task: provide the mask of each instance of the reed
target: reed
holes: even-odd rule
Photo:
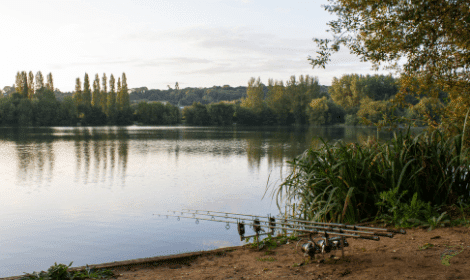
[[[409,211],[407,219],[421,219],[428,220],[437,214],[438,206],[455,204],[458,200],[468,204],[470,200],[470,159],[468,149],[464,148],[462,135],[446,139],[440,131],[413,136],[409,130],[404,133],[395,134],[393,139],[383,144],[371,139],[363,143],[346,144],[341,141],[331,144],[321,140],[321,145],[316,148],[311,148],[289,163],[292,167],[292,171],[286,178],[272,193],[278,206],[285,200],[291,203],[296,202],[296,215],[303,219],[330,222],[354,223],[377,218],[391,212],[399,216],[401,211]]]

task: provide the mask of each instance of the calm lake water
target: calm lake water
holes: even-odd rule
[[[314,136],[330,140],[359,141],[378,135],[374,128],[325,127],[256,127],[252,128],[218,127],[132,127],[120,127],[0,128],[0,267],[0,277],[20,275],[26,272],[45,270],[56,262],[68,264],[72,261],[75,266],[211,249],[241,244],[235,225],[226,231],[225,224],[205,221],[196,224],[192,219],[161,218],[154,214],[186,208],[264,215],[280,213],[270,196],[262,200],[267,185],[272,186],[278,185],[289,170],[287,162],[315,143]],[[380,139],[390,138],[390,133],[380,132]]]

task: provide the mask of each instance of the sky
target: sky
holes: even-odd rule
[[[12,1],[0,1],[0,39],[0,88],[13,85],[17,71],[52,73],[55,87],[62,91],[74,91],[76,77],[82,80],[86,72],[92,81],[97,73],[101,79],[103,73],[117,77],[126,72],[128,88],[145,87],[152,89],[167,89],[167,85],[174,86],[177,81],[180,87],[246,86],[250,77],[259,77],[266,85],[269,78],[286,81],[293,75],[308,75],[318,77],[321,85],[330,85],[333,78],[352,73],[365,74],[388,74],[384,72],[373,72],[369,63],[361,62],[345,48],[335,55],[325,69],[313,69],[308,60],[309,55],[315,57],[317,49],[312,39],[329,37],[327,22],[336,19],[321,7],[327,0],[296,1],[260,0],[61,0],[16,0]]]

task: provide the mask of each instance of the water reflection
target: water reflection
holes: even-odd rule
[[[392,135],[388,132],[378,132],[373,128],[339,127],[255,127],[242,128],[228,127],[222,128],[212,127],[77,127],[75,128],[0,128],[0,141],[15,143],[18,164],[17,179],[23,182],[33,182],[37,185],[42,185],[44,178],[49,182],[54,175],[54,165],[75,164],[74,182],[86,184],[90,183],[107,182],[112,186],[115,179],[119,180],[119,185],[125,186],[129,157],[133,154],[139,157],[146,157],[150,154],[166,152],[169,156],[173,155],[177,165],[180,154],[199,155],[217,157],[246,156],[249,168],[253,170],[260,168],[260,164],[265,157],[270,168],[283,165],[308,148],[320,144],[319,137],[329,141],[342,139],[346,142],[365,141],[370,136],[388,140]],[[69,154],[73,149],[74,157]],[[61,156],[56,155],[57,150]]]

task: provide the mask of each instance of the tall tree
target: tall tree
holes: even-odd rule
[[[276,115],[278,123],[282,124],[286,124],[290,115],[291,103],[291,99],[287,93],[284,86],[283,81],[275,81],[272,79],[268,79],[268,92],[266,100],[268,106]]]
[[[258,113],[262,112],[263,106],[264,93],[263,90],[263,85],[260,80],[260,78],[256,79],[253,77],[249,79],[246,94],[247,92],[247,96],[246,98],[242,100],[241,106],[253,110],[253,112]]]
[[[50,73],[47,75],[47,79],[46,88],[51,91],[54,92],[54,87],[52,73]]]
[[[27,98],[28,96],[28,76],[26,72],[24,71],[22,71],[21,74],[21,79],[22,85],[21,90],[21,95],[23,98]],[[27,104],[26,102],[25,104]]]
[[[85,106],[90,106],[91,104],[91,92],[89,78],[87,73],[86,72],[84,77],[83,92],[83,101]]]
[[[107,109],[108,115],[108,117],[112,120],[115,115],[116,111],[116,100],[115,83],[115,79],[113,75],[111,73],[109,81],[109,91],[107,100],[107,104],[108,110]]]
[[[33,98],[34,93],[35,93],[34,76],[33,72],[31,70],[28,75],[28,80],[27,85],[28,83],[28,97],[29,99]]]
[[[23,72],[17,72],[16,77],[15,85],[15,89],[18,94],[23,97],[27,97],[28,90],[27,83],[27,75],[25,71],[21,71]]]
[[[424,93],[431,98],[437,98],[441,89],[449,94],[449,102],[442,117],[441,128],[446,129],[452,134],[463,128],[465,118],[470,106],[470,31],[470,2],[458,0],[411,1],[395,0],[329,0],[330,4],[325,6],[326,10],[337,15],[337,19],[328,23],[330,31],[334,34],[334,39],[315,39],[319,49],[317,58],[309,58],[313,66],[325,67],[329,60],[332,53],[339,51],[340,44],[348,47],[352,53],[357,55],[364,61],[371,61],[377,69],[382,65],[393,67],[401,72],[401,89],[395,99],[400,102],[405,103],[405,96],[411,94],[420,94]],[[418,91],[413,92],[408,89],[413,87],[413,83],[419,83]]]
[[[101,95],[100,88],[100,81],[99,76],[97,73],[95,76],[95,79],[93,83],[93,88],[92,99],[91,103],[93,107],[99,107],[100,105],[100,99]]]
[[[36,84],[35,90],[37,91],[42,89],[43,87],[44,89],[44,78],[41,71],[38,71],[36,74],[35,80]]]
[[[116,95],[117,93],[116,102],[116,107],[118,111],[122,111],[123,110],[122,103],[122,92],[121,79],[122,78],[118,77],[117,86],[117,90]]]
[[[122,91],[121,98],[121,105],[123,110],[128,110],[130,107],[130,101],[128,89],[126,74],[124,73],[122,74],[122,78],[121,93]]]
[[[81,83],[80,78],[76,78],[75,92],[74,93],[73,98],[76,105],[77,106],[82,105],[84,104],[82,91],[81,87]]]
[[[107,78],[105,73],[103,73],[102,80],[102,87],[100,99],[100,104],[102,111],[106,113],[107,111]]]

